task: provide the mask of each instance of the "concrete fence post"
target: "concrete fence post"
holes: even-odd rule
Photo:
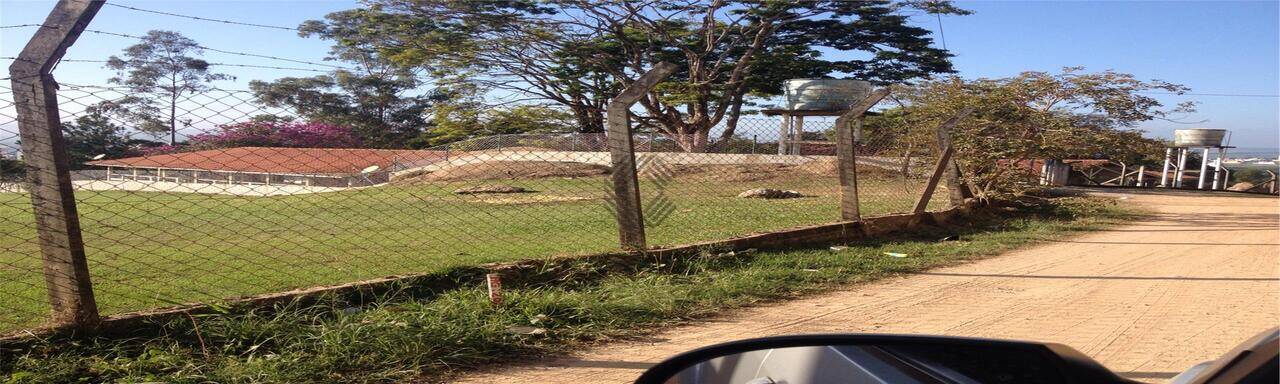
[[[966,198],[972,197],[972,194],[964,183],[960,176],[960,168],[953,155],[943,172],[942,178],[946,183],[948,189],[949,207],[955,207],[963,205]],[[940,125],[935,133],[939,148],[953,147],[950,131],[954,126],[945,124]],[[961,112],[958,116],[962,118],[973,112],[971,108],[967,108]]]
[[[871,92],[869,96],[853,106],[846,112],[837,118],[835,122],[836,134],[838,172],[841,196],[840,211],[842,220],[851,221],[861,220],[858,196],[856,161],[856,144],[853,129],[853,124],[861,120],[867,111],[890,93],[889,89],[881,88]]]
[[[23,155],[43,263],[43,270],[51,312],[50,323],[55,326],[90,330],[99,324],[100,318],[91,284],[70,174],[70,163],[62,135],[56,90],[57,85],[51,74],[52,69],[87,26],[105,1],[60,0],[9,68]]]
[[[933,171],[926,185],[913,210],[913,213],[921,213],[925,211],[930,200],[939,182],[943,177],[947,170],[953,167],[954,147],[949,141],[949,131],[955,127],[963,118],[973,112],[974,108],[966,108],[956,115],[946,121],[937,128],[941,136],[948,138],[945,142],[939,142],[945,146],[940,147],[941,153],[936,163]]]
[[[609,102],[607,109],[607,133],[612,169],[611,174],[612,190],[619,230],[620,245],[625,249],[638,250],[646,248],[644,225],[640,202],[640,196],[634,146],[629,118],[631,107],[659,82],[672,74],[677,69],[675,64],[660,62],[630,85]]]

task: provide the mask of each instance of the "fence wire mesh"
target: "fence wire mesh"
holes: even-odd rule
[[[141,139],[167,140],[167,129],[151,137],[139,131],[156,127],[113,108],[133,95],[123,88],[62,84],[58,94],[80,224],[98,307],[104,315],[402,274],[434,272],[457,266],[619,250],[617,224],[610,206],[610,153],[603,133],[522,134],[481,137],[424,149],[371,149],[338,140],[342,147],[287,147],[238,142],[234,145],[155,146]],[[839,220],[839,192],[831,120],[811,119],[798,143],[780,140],[778,118],[743,117],[729,136],[723,126],[711,130],[706,148],[690,153],[675,136],[639,131],[634,137],[649,244],[655,246],[691,243]],[[36,326],[48,317],[49,307],[34,212],[21,164],[37,154],[21,152],[12,88],[0,85],[0,152],[4,157],[0,184],[0,331]],[[934,149],[927,144],[913,146],[900,136],[869,137],[857,149],[864,217],[910,211],[932,167]],[[179,141],[228,132],[226,128],[248,124],[279,128],[283,119],[301,120],[290,111],[261,105],[248,91],[208,89],[185,96],[173,104],[171,121]],[[743,195],[759,188],[796,192],[803,197],[788,199]],[[120,142],[107,142],[112,134],[127,134]]]

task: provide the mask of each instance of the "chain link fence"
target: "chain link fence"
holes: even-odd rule
[[[169,136],[128,115],[112,108],[134,95],[124,88],[63,84],[57,94],[76,207],[98,310],[105,315],[404,274],[433,272],[485,263],[619,251],[618,228],[610,203],[610,155],[604,133],[550,133],[481,137],[426,149],[373,149],[354,146],[326,147],[155,145]],[[798,143],[780,140],[778,119],[747,115],[728,136],[723,125],[710,131],[705,148],[690,152],[677,137],[649,131],[634,134],[644,217],[650,246],[685,244],[839,220],[839,189],[831,120],[812,119]],[[0,85],[0,153],[4,154],[0,195],[0,332],[35,326],[46,320],[50,311],[46,278],[39,236],[23,163],[43,154],[22,153],[13,90]],[[863,216],[910,212],[930,172],[936,147],[908,145],[898,137],[868,137],[857,149]],[[199,143],[202,135],[226,134],[228,127],[256,124],[266,128],[288,126],[283,120],[303,121],[290,111],[263,106],[247,91],[211,89],[185,96],[171,105],[173,128],[180,142]]]

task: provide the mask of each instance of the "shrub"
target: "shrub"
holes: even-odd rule
[[[334,148],[361,147],[361,142],[349,127],[315,122],[282,122],[254,121],[220,126],[218,132],[198,135],[191,138],[189,143],[192,147],[203,149],[252,146],[271,147]]]

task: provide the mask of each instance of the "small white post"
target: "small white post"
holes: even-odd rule
[[[1208,171],[1208,167],[1210,147],[1204,147],[1202,154],[1202,162],[1199,176],[1197,185],[1197,189],[1203,190],[1205,187],[1206,175]]]
[[[1212,190],[1218,190],[1222,189],[1222,185],[1224,181],[1220,180],[1222,175],[1223,168],[1224,152],[1224,148],[1218,148],[1217,158],[1215,168],[1212,185]]]
[[[106,170],[106,180],[111,180],[112,172],[112,167],[110,166],[108,166]]]
[[[1178,155],[1178,161],[1177,168],[1175,173],[1174,188],[1180,188],[1184,185],[1183,180],[1188,153],[1189,152],[1187,148],[1179,148]]]
[[[1168,187],[1168,178],[1171,165],[1172,148],[1166,148],[1163,169],[1159,186],[1162,187]]]
[[[1121,168],[1119,182],[1118,186],[1125,186],[1127,178],[1127,164],[1123,162],[1120,162]]]
[[[804,124],[804,116],[796,116],[795,125],[792,131],[791,152],[792,155],[801,155],[801,144],[797,141],[803,140]]]
[[[1136,186],[1140,187],[1144,187],[1145,185],[1145,165],[1141,165],[1139,168],[1137,178]]]
[[[1040,181],[1040,185],[1050,185],[1050,173],[1049,160],[1045,159],[1042,164],[1041,171]]]
[[[790,135],[791,116],[784,114],[782,117],[782,122],[778,142],[778,155],[783,155],[787,154],[787,150],[786,143]]]

